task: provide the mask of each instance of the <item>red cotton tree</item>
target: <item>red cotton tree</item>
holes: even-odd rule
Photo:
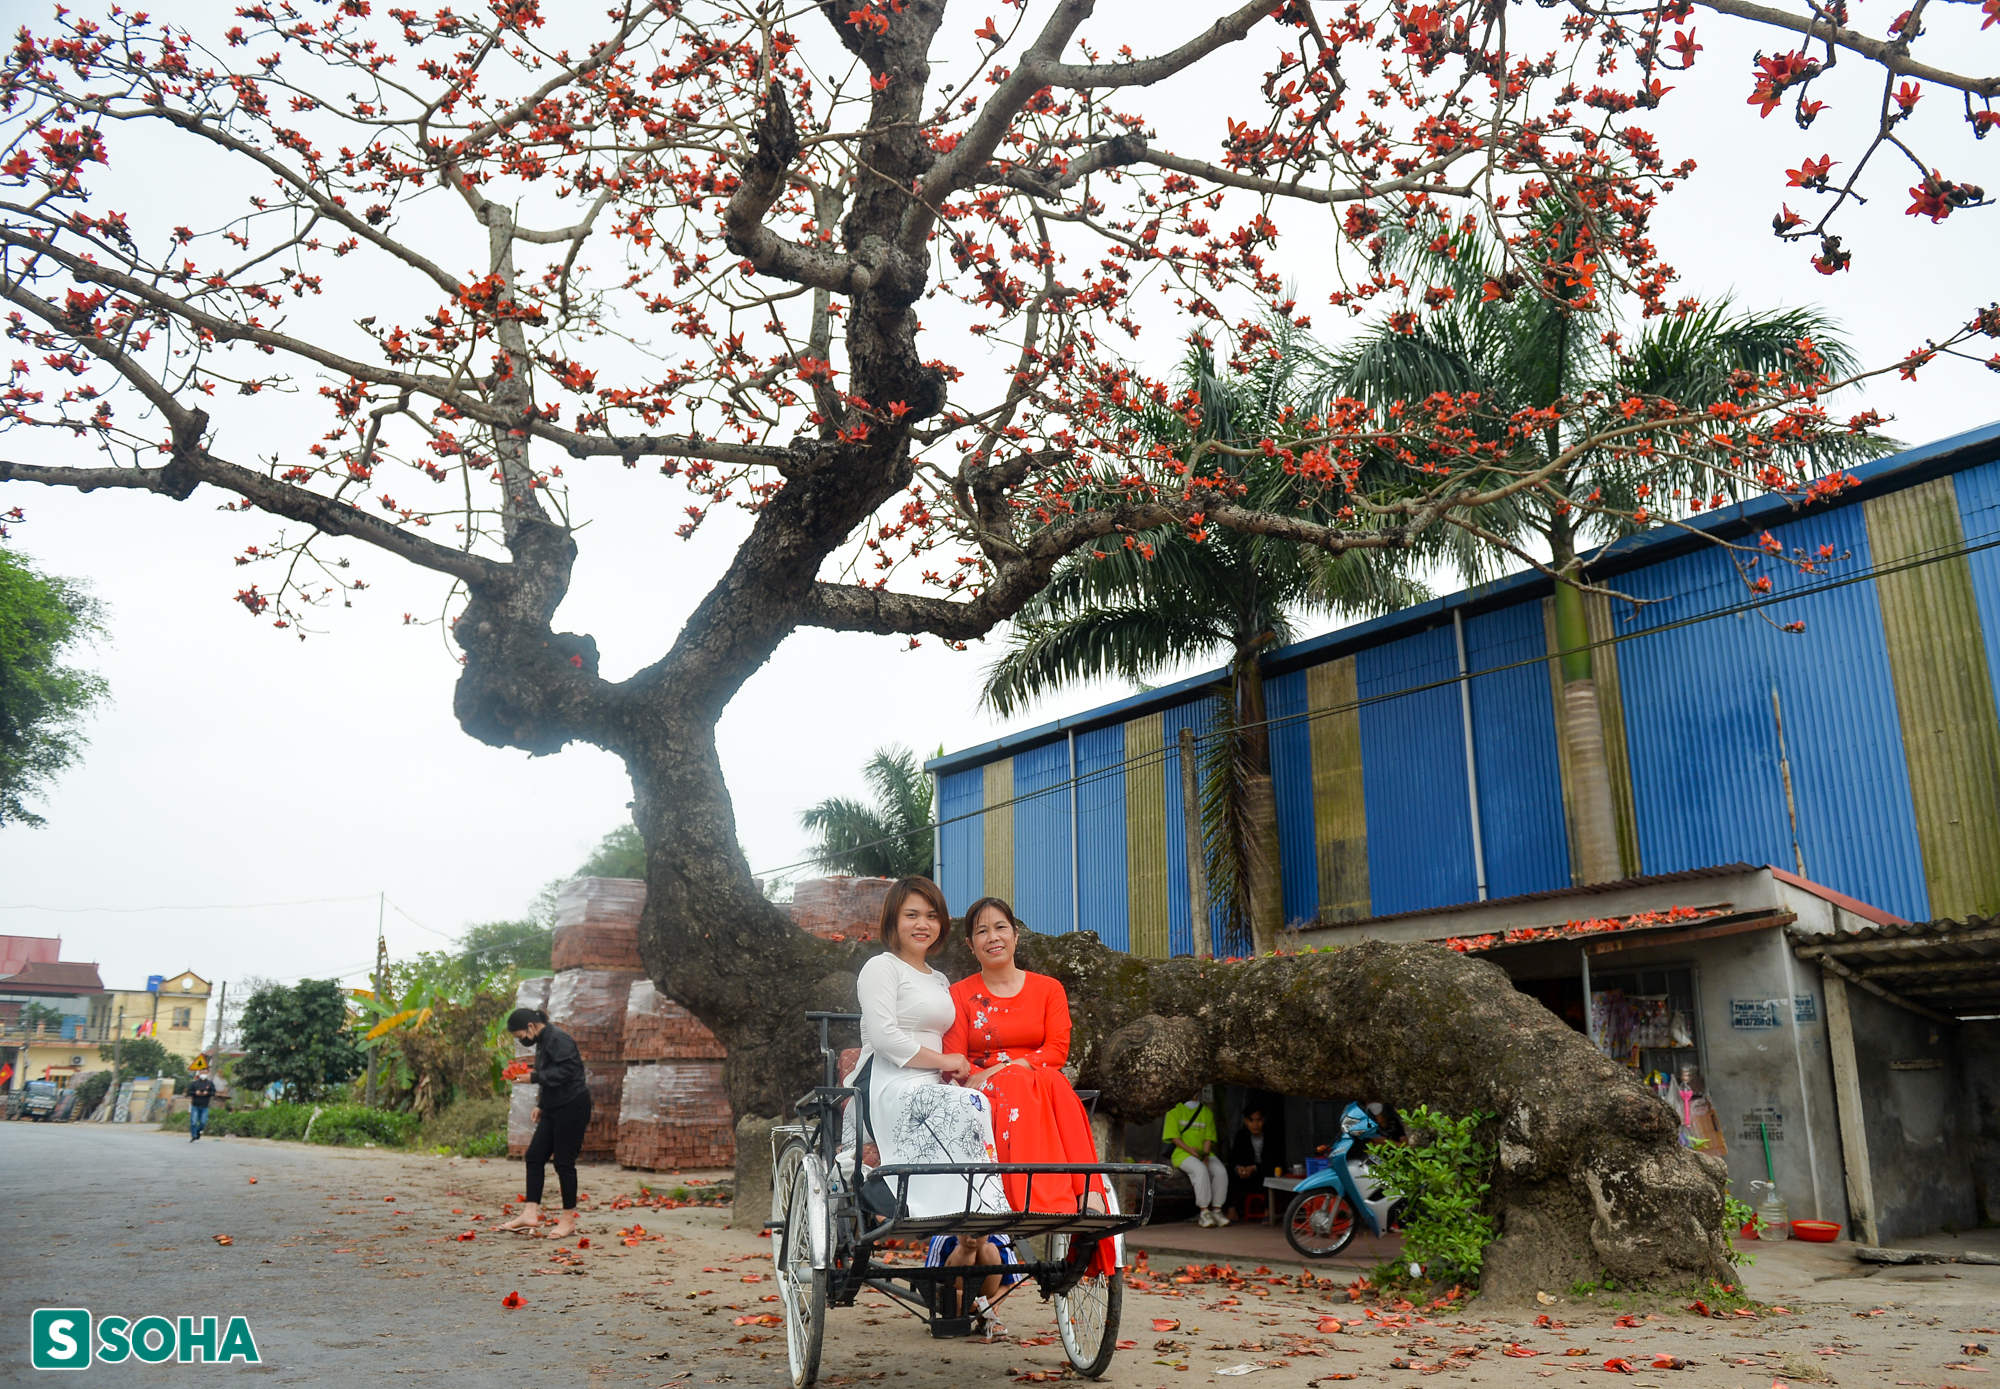
[[[133,10],[63,11],[21,31],[5,61],[0,288],[17,357],[0,407],[15,450],[0,479],[188,500],[206,485],[237,510],[291,523],[240,555],[281,575],[236,600],[287,631],[351,593],[354,541],[449,579],[461,725],[482,742],[544,754],[583,740],[625,759],[649,856],[644,949],[655,978],[723,1037],[739,1116],[780,1115],[811,1073],[802,1010],[848,1006],[862,949],[808,938],[760,895],[740,851],[712,729],[740,685],[799,626],[968,642],[1014,614],[1066,555],[1225,526],[1329,550],[1413,548],[1449,526],[1505,546],[1489,518],[1585,450],[1619,453],[1658,498],[1774,488],[1808,498],[1842,486],[1799,462],[1831,430],[1821,362],[1803,341],[1791,369],[1738,381],[1738,403],[1692,415],[1666,399],[1581,397],[1511,417],[1447,394],[1375,408],[1347,399],[1285,416],[1280,436],[1180,455],[1145,444],[1144,412],[1195,409],[1136,357],[1139,326],[1162,312],[1233,342],[1239,366],[1268,350],[1276,315],[1304,317],[1285,294],[1279,225],[1338,264],[1334,306],[1411,325],[1453,293],[1394,274],[1390,241],[1495,235],[1507,248],[1486,295],[1548,294],[1585,319],[1614,295],[1664,314],[1674,274],[1647,235],[1657,199],[1689,174],[1638,122],[1696,55],[1691,4],[1563,3],[1549,20],[1500,0],[1257,0],[1144,46],[1135,10],[1110,34],[1089,0],[1017,0],[948,16],[942,0],[666,1],[556,14],[524,0],[422,12],[356,0],[256,4],[201,32]],[[1722,1270],[1720,1164],[1675,1146],[1671,1116],[1488,966],[1437,949],[1384,947],[1232,964],[1127,961],[1075,937],[1038,947],[1077,997],[1082,1068],[1113,1113],[1140,1118],[1199,1078],[1499,1114],[1497,1289],[1574,1275],[1676,1283]],[[1918,61],[1927,20],[1968,31],[2000,10],[1920,0],[1879,39],[1852,30],[1844,1],[1797,12],[1708,0],[1791,50],[1756,59],[1751,104],[1809,124],[1838,61],[1886,83],[1879,133],[1837,181],[1823,155],[1790,182],[1828,196],[1824,218],[1779,214],[1779,235],[1815,237],[1822,270],[1849,265],[1827,219],[1850,214],[1867,161],[1886,153],[1918,168],[1914,215],[1937,221],[1987,200],[1917,154],[1899,123],[1925,91],[1962,96],[1975,135],[1989,133],[1996,84]],[[603,678],[592,638],[556,630],[593,473],[645,464],[663,474],[662,527],[685,537],[724,504],[752,512],[747,535],[667,652],[625,680]],[[1215,148],[1162,149],[1146,103],[1193,92],[1216,111]],[[1280,458],[1294,488],[1280,506],[1250,507],[1235,477],[1246,450]],[[1992,311],[1922,347],[1906,370],[2000,327]],[[1261,81],[1227,76],[1244,43],[1270,59]],[[1537,452],[1556,420],[1581,421],[1565,454]],[[1616,513],[1633,527],[1675,522],[1669,506]]]

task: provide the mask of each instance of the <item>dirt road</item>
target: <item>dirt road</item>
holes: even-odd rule
[[[642,1174],[587,1167],[581,1239],[558,1244],[491,1232],[520,1191],[519,1165],[231,1139],[187,1140],[140,1127],[0,1124],[0,1171],[7,1175],[0,1299],[23,1333],[0,1360],[0,1380],[30,1380],[24,1332],[31,1307],[66,1306],[125,1316],[245,1315],[263,1360],[222,1371],[328,1384],[778,1386],[786,1381],[782,1331],[754,1320],[775,1311],[766,1240],[755,1227],[732,1229],[727,1208],[613,1208],[639,1191]],[[1635,1385],[1765,1389],[1773,1383],[1987,1387],[1996,1357],[1961,1350],[1979,1344],[2000,1348],[2000,1269],[1951,1265],[1861,1274],[1852,1261],[1779,1248],[1751,1273],[1751,1290],[1789,1309],[1757,1318],[1700,1319],[1679,1300],[1648,1307],[1609,1306],[1553,1288],[1548,1306],[1449,1313],[1367,1311],[1337,1286],[1289,1270],[1188,1273],[1150,1269],[1125,1301],[1124,1349],[1103,1382],[1118,1389],[1171,1389],[1247,1382],[1273,1389],[1339,1381],[1413,1387],[1443,1378],[1510,1387],[1610,1374]],[[1062,1363],[1050,1320],[1030,1292],[1004,1304],[1011,1339],[995,1344],[932,1341],[916,1321],[874,1296],[830,1319],[823,1384],[1002,1385],[1056,1376]],[[125,1363],[64,1381],[95,1386],[130,1375],[211,1376],[190,1366]],[[1690,1362],[1685,1369],[1653,1368],[1658,1357]]]

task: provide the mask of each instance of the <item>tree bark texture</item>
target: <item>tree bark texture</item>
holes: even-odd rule
[[[1573,799],[1581,876],[1584,883],[1610,882],[1625,877],[1619,849],[1615,810],[1595,679],[1582,679],[1563,685],[1563,735],[1567,743],[1574,780]]]
[[[1249,890],[1245,914],[1257,953],[1273,951],[1285,924],[1277,810],[1271,772],[1269,715],[1258,657],[1268,642],[1268,632],[1236,662],[1237,718],[1244,744],[1242,761],[1246,770],[1239,793],[1243,797],[1245,842],[1242,846]]]
[[[1179,734],[1179,760],[1193,953],[1198,958],[1207,959],[1213,956],[1211,919],[1202,810],[1194,735],[1191,729],[1183,728]]]
[[[1023,948],[1027,967],[1051,974],[1068,988],[1075,1027],[1072,1056],[1082,1086],[1101,1090],[1100,1108],[1131,1122],[1155,1117],[1202,1083],[1220,1081],[1310,1098],[1376,1100],[1404,1110],[1423,1104],[1453,1115],[1491,1113],[1484,1135],[1499,1151],[1492,1192],[1503,1235],[1488,1253],[1486,1291],[1514,1298],[1604,1274],[1639,1285],[1682,1286],[1728,1273],[1721,1228],[1726,1172],[1718,1159],[1678,1145],[1678,1121],[1670,1109],[1489,963],[1434,945],[1368,942],[1333,951],[1224,963],[1142,959],[1106,949],[1090,933],[1034,938]]]
[[[1504,1232],[1487,1256],[1487,1293],[1510,1298],[1605,1275],[1636,1285],[1683,1286],[1727,1273],[1721,1229],[1726,1175],[1719,1160],[1679,1146],[1673,1112],[1491,965],[1438,946],[1367,942],[1339,950],[1229,962],[1145,959],[1105,948],[1091,932],[1023,937],[1023,965],[1060,979],[1070,994],[1078,1084],[1102,1091],[1101,1110],[1127,1122],[1155,1118],[1201,1083],[1228,1082],[1310,1098],[1377,1100],[1406,1110],[1422,1103],[1451,1114],[1491,1113],[1486,1135],[1499,1151],[1492,1198]],[[735,850],[734,826],[711,759],[698,774],[644,794],[638,806],[650,846],[648,902],[641,928],[641,950],[660,987],[695,1013],[730,1049],[724,1079],[738,1117],[789,1116],[820,1070],[808,1009],[853,1011],[855,976],[875,944],[827,942],[803,932],[751,890]],[[953,979],[977,968],[957,933],[933,961]]]
[[[1618,840],[1615,798],[1611,784],[1583,593],[1570,583],[1557,582],[1554,593],[1555,629],[1563,696],[1560,717],[1572,775],[1571,802],[1580,883],[1612,882],[1625,876]],[[1562,533],[1559,548],[1568,551],[1568,533]]]

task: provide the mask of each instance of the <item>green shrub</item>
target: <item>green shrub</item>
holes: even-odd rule
[[[1420,1105],[1415,1111],[1399,1111],[1411,1140],[1409,1147],[1384,1143],[1369,1149],[1368,1162],[1375,1177],[1407,1203],[1401,1218],[1404,1261],[1421,1266],[1421,1277],[1432,1282],[1477,1282],[1485,1248],[1498,1234],[1494,1217],[1479,1211],[1490,1185],[1486,1179],[1494,1156],[1489,1148],[1473,1139],[1475,1129],[1490,1115],[1475,1114],[1457,1120]]]
[[[369,1108],[364,1105],[337,1104],[323,1107],[316,1121],[312,1123],[309,1141],[317,1144],[357,1146],[372,1142],[380,1146],[405,1146],[423,1126],[420,1117],[408,1113]]]
[[[467,1156],[505,1156],[506,1130],[510,1102],[508,1098],[489,1096],[465,1096],[441,1111],[422,1127],[416,1143],[424,1149],[455,1152]]]
[[[179,1132],[183,1133],[189,1131],[189,1114],[185,1111],[178,1111],[170,1114],[159,1123],[158,1127],[161,1132]]]
[[[380,1146],[405,1147],[422,1126],[415,1115],[351,1104],[317,1106],[292,1103],[276,1103],[257,1109],[211,1114],[208,1134],[299,1141],[338,1146],[359,1146],[371,1142]],[[185,1114],[174,1116],[175,1131],[187,1131]]]
[[[111,1073],[108,1069],[90,1073],[74,1085],[78,1095],[76,1114],[79,1119],[88,1114],[105,1095],[110,1087]]]

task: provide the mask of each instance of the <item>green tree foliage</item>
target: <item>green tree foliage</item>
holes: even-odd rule
[[[1407,573],[1407,558],[1364,548],[1333,556],[1316,549],[1240,532],[1174,527],[1141,534],[1099,552],[1078,552],[1058,567],[1050,583],[1010,625],[1005,652],[988,671],[983,701],[1004,715],[1061,687],[1108,675],[1145,683],[1186,664],[1226,658],[1231,674],[1217,733],[1205,743],[1203,817],[1211,896],[1231,936],[1250,925],[1260,948],[1271,948],[1283,924],[1261,652],[1300,638],[1304,620],[1379,614],[1425,600],[1430,594]],[[1206,343],[1197,343],[1182,364],[1182,400],[1134,416],[1133,430],[1196,468],[1228,474],[1241,505],[1258,509],[1287,508],[1294,486],[1282,460],[1254,447],[1259,438],[1284,438],[1311,399],[1306,376],[1322,363],[1309,339],[1282,318],[1273,323],[1270,349],[1242,371],[1219,371]],[[1310,507],[1304,519],[1328,519]]]
[[[108,1069],[89,1073],[75,1084],[77,1098],[75,1114],[79,1119],[85,1117],[104,1097],[110,1087],[111,1073]]]
[[[113,1062],[115,1057],[121,1079],[137,1076],[167,1077],[185,1081],[190,1075],[185,1060],[152,1037],[133,1037],[101,1045],[98,1050],[102,1061]]]
[[[100,606],[74,581],[38,573],[20,557],[0,547],[0,824],[41,825],[43,818],[26,807],[26,798],[43,796],[56,776],[79,758],[85,740],[80,730],[85,714],[106,694],[106,683],[96,675],[63,664],[63,658],[73,647],[102,633]]]
[[[627,821],[605,835],[593,853],[571,876],[576,877],[604,877],[644,880],[646,865],[646,848],[636,826]]]
[[[549,920],[524,919],[490,922],[471,926],[459,937],[457,958],[466,969],[476,972],[496,972],[510,967],[528,975],[552,970],[553,925]]]
[[[1744,385],[1769,373],[1812,375],[1807,343],[1835,379],[1854,371],[1857,359],[1829,317],[1815,309],[1736,310],[1725,300],[1702,309],[1649,320],[1637,331],[1619,316],[1620,299],[1594,294],[1585,282],[1550,280],[1538,294],[1506,263],[1506,248],[1476,235],[1425,241],[1398,232],[1390,237],[1385,260],[1412,282],[1452,291],[1449,301],[1426,315],[1396,314],[1316,366],[1312,389],[1321,400],[1350,395],[1378,406],[1444,393],[1477,393],[1480,408],[1467,418],[1498,440],[1514,413],[1566,406],[1538,436],[1529,436],[1500,472],[1466,471],[1466,486],[1483,488],[1556,461],[1562,464],[1547,481],[1479,514],[1484,537],[1446,526],[1459,540],[1438,553],[1472,583],[1488,578],[1504,544],[1568,581],[1555,585],[1554,623],[1564,695],[1559,713],[1572,770],[1577,867],[1583,881],[1609,880],[1638,870],[1636,830],[1615,806],[1610,784],[1582,585],[1591,581],[1580,554],[1594,544],[1630,534],[1651,515],[1703,510],[1767,490],[1759,471],[1769,465],[1788,476],[1856,463],[1894,449],[1893,441],[1857,432],[1798,446],[1773,436],[1767,458],[1733,458],[1676,447],[1674,438],[1624,435],[1612,446],[1580,448],[1581,442],[1627,420],[1622,407],[1633,398],[1668,399],[1684,410],[1735,404]],[[1566,260],[1576,250],[1576,227],[1553,214],[1543,218],[1536,235]]]
[[[801,826],[816,836],[812,856],[823,869],[842,874],[896,878],[933,874],[932,785],[917,754],[905,746],[893,745],[877,749],[863,769],[873,794],[872,805],[848,798],[829,798],[801,813]]]
[[[54,1030],[60,1027],[63,1015],[59,1009],[40,1002],[29,1002],[21,1008],[18,1018],[18,1023],[22,1028],[31,1030],[39,1026]]]
[[[361,1051],[377,1051],[376,1091],[379,1103],[431,1116],[463,1097],[491,1097],[500,1087],[500,1071],[515,1049],[502,1024],[512,1002],[515,974],[512,968],[491,969],[483,963],[468,965],[464,957],[428,951],[409,960],[393,962],[382,990],[354,990],[352,995],[362,1023]]]
[[[334,980],[303,980],[292,986],[277,986],[257,991],[245,1003],[240,1023],[241,1044],[245,1054],[234,1064],[234,1080],[252,1090],[283,1082],[292,1100],[310,1103],[360,1073],[366,1061],[355,1039],[346,994]]]
[[[1420,1105],[1415,1111],[1399,1111],[1409,1138],[1408,1146],[1384,1143],[1370,1148],[1368,1159],[1371,1171],[1386,1189],[1408,1202],[1402,1216],[1403,1262],[1419,1265],[1419,1276],[1433,1283],[1476,1282],[1482,1266],[1485,1247],[1498,1236],[1493,1216],[1482,1212],[1494,1153],[1473,1136],[1488,1114],[1474,1114],[1458,1120]]]
[[[548,883],[537,896],[530,914],[523,919],[482,923],[469,927],[459,939],[458,957],[472,972],[492,974],[507,968],[530,975],[551,970],[556,895],[563,879]],[[628,821],[606,834],[586,860],[569,877],[599,877],[645,879],[645,847],[636,827]]]

